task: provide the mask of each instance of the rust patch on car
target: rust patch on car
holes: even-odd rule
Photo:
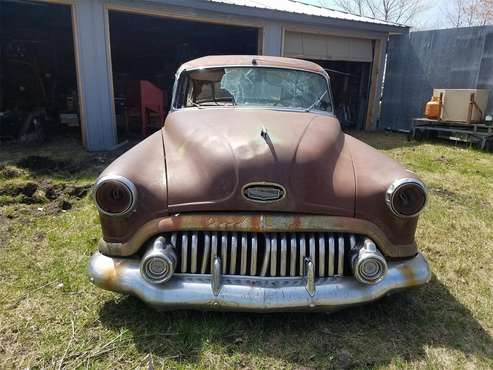
[[[115,282],[116,282],[118,278],[116,269],[114,265],[106,265],[102,270],[100,279],[98,279],[97,284],[100,287],[106,290],[113,290],[115,286]]]
[[[295,216],[297,217],[294,217],[291,224],[289,228],[291,230],[296,230],[300,229],[301,225],[301,221],[299,217]]]
[[[405,265],[403,265],[399,267],[400,270],[405,277],[407,286],[413,286],[418,285],[418,284],[414,271],[411,266]]]

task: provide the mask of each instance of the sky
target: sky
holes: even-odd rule
[[[416,28],[421,29],[426,29],[445,28],[446,24],[444,20],[444,10],[446,7],[450,0],[423,0],[423,4],[426,9],[417,16],[415,22]],[[320,0],[300,0],[303,2],[318,5],[320,4]],[[336,9],[336,5],[333,5],[332,8]]]

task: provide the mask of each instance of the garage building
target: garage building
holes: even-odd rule
[[[19,117],[16,124],[21,127],[20,136],[38,116],[48,121],[46,135],[79,135],[87,150],[112,150],[126,140],[147,135],[158,128],[169,104],[175,70],[185,61],[206,55],[229,54],[258,54],[301,58],[317,62],[327,70],[330,76],[337,114],[344,126],[359,129],[374,129],[378,115],[388,35],[409,32],[407,27],[289,0],[151,0],[141,1],[119,0],[0,0],[0,120],[7,127],[8,115]],[[143,97],[151,100],[143,105]]]

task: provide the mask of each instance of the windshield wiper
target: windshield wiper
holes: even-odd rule
[[[202,105],[192,101],[189,102],[189,103],[194,106],[200,109],[203,109],[204,107]]]
[[[311,105],[307,108],[306,107],[305,112],[310,112],[313,108],[319,104],[328,92],[328,90],[325,90],[325,92]]]

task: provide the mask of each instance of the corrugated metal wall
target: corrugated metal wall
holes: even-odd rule
[[[407,35],[391,36],[388,51],[388,58],[379,128],[409,129],[413,118],[423,116],[425,104],[431,97],[433,88],[482,88],[490,90],[488,112],[493,112],[493,26],[443,30],[412,32]]]

